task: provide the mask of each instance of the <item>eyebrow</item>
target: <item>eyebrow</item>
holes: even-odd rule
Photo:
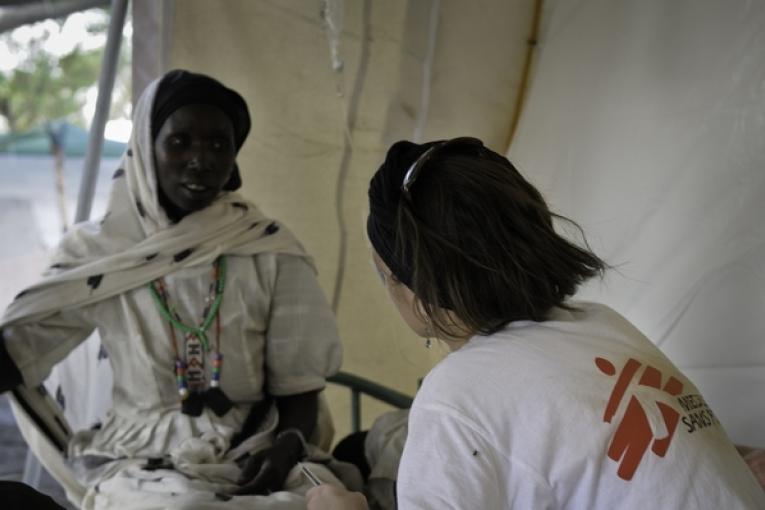
[[[234,137],[234,133],[230,133],[225,130],[216,129],[204,133],[205,135],[223,137]],[[175,136],[188,134],[190,130],[188,126],[181,126],[171,130],[166,136]]]
[[[226,135],[228,135],[228,131],[224,129],[216,129],[211,131],[211,134]]]

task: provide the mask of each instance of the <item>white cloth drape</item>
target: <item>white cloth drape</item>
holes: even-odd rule
[[[581,223],[595,251],[616,267],[604,283],[594,282],[582,294],[584,298],[602,301],[616,308],[642,329],[698,385],[736,442],[765,445],[765,224],[765,48],[765,4],[759,2],[627,0],[616,2],[601,0],[576,1],[562,0],[548,4],[531,91],[510,156],[541,190],[555,210]]]

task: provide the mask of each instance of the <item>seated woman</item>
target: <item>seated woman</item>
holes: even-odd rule
[[[216,508],[305,508],[303,494],[307,486],[295,465],[304,453],[306,439],[317,433],[318,393],[341,364],[341,349],[334,318],[315,277],[311,259],[285,226],[263,215],[255,206],[234,192],[242,184],[235,158],[250,130],[250,118],[244,98],[208,76],[175,70],[149,85],[136,105],[130,145],[115,175],[106,214],[101,221],[76,225],[62,240],[48,275],[39,283],[23,291],[5,312],[0,345],[0,390],[5,391],[23,382],[30,388],[40,384],[54,366],[97,328],[114,372],[113,405],[100,429],[77,433],[69,446],[69,460],[88,490],[82,508]],[[313,467],[326,480],[337,481],[325,468]],[[294,491],[261,496],[285,488]]]
[[[746,509],[765,508],[765,494],[695,386],[653,344],[622,316],[604,305],[570,300],[580,283],[603,272],[606,266],[598,257],[555,232],[552,214],[538,191],[506,159],[469,137],[420,145],[404,142],[393,145],[369,186],[370,212],[367,225],[373,258],[391,299],[404,320],[418,336],[440,338],[452,351],[425,379],[411,407],[406,441],[397,477],[398,509],[412,509]],[[310,510],[356,510],[368,508],[363,495],[324,485],[308,492]]]

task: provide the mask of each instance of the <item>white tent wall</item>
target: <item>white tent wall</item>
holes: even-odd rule
[[[254,128],[238,159],[245,180],[242,192],[269,214],[282,220],[300,237],[317,262],[320,282],[330,300],[334,300],[345,350],[344,369],[413,395],[418,381],[444,353],[442,348],[427,352],[399,318],[371,266],[364,228],[367,210],[366,193],[370,177],[382,161],[388,143],[400,139],[448,137],[468,133],[481,137],[496,150],[505,151],[512,122],[532,19],[534,0],[480,0],[467,5],[460,0],[358,0],[348,1],[182,0],[134,0],[134,43],[135,93],[139,92],[148,78],[171,68],[184,68],[213,75],[242,93],[249,104]],[[333,71],[327,27],[320,14],[323,4],[340,13],[339,56],[344,64],[342,72]],[[339,438],[349,429],[349,405],[347,392],[332,387],[328,392]],[[362,423],[365,427],[385,408],[366,400]]]
[[[736,442],[765,446],[765,172],[765,2],[732,2],[725,0],[585,0],[548,1],[530,94],[510,154],[518,166],[537,184],[557,211],[580,222],[595,250],[616,268],[603,283],[591,284],[582,295],[611,304],[639,326],[695,381]]]

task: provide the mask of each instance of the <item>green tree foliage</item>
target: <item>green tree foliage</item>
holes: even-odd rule
[[[0,72],[0,116],[4,117],[10,132],[22,132],[48,123],[53,120],[64,119],[86,128],[87,120],[83,112],[87,90],[97,84],[104,47],[85,51],[78,46],[62,56],[57,56],[45,50],[44,45],[50,33],[45,34],[23,45],[14,40],[11,33],[4,33],[0,38],[13,51],[25,57],[12,71]],[[129,83],[129,48],[123,43],[120,70],[116,85],[112,111],[121,117],[129,107],[129,86],[125,87],[125,82]],[[87,30],[94,34],[106,34],[107,22],[94,22]]]
[[[11,132],[24,131],[53,119],[75,117],[73,121],[83,125],[84,120],[81,112],[85,102],[85,91],[97,81],[102,51],[97,50],[83,51],[78,48],[58,59],[43,51],[39,51],[35,48],[23,65],[9,73],[0,75],[0,114],[4,116]]]

